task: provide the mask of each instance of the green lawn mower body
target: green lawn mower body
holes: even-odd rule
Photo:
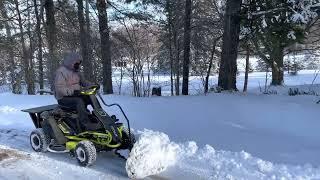
[[[67,107],[63,107],[57,104],[39,107],[23,110],[21,111],[29,113],[30,116],[36,128],[30,135],[30,144],[34,151],[39,152],[44,152],[48,151],[58,153],[65,152],[69,152],[76,157],[80,165],[84,166],[88,166],[94,163],[98,152],[103,151],[114,151],[118,156],[123,157],[116,151],[128,149],[130,152],[135,142],[135,138],[133,134],[131,134],[129,120],[119,104],[106,104],[101,96],[98,92],[98,88],[94,86],[82,91],[80,96],[85,96],[90,99],[93,110],[89,115],[91,126],[90,130],[83,129],[79,130],[79,119],[76,111]],[[113,115],[110,117],[102,107],[97,97],[99,97],[102,103],[107,106],[118,106],[127,121],[127,128]]]

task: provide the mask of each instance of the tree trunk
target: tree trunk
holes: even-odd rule
[[[176,48],[176,54],[175,67],[176,81],[175,86],[176,96],[179,96],[180,94],[180,45],[178,40],[177,39]]]
[[[96,79],[94,75],[93,74],[93,48],[91,35],[90,20],[89,2],[89,0],[86,0],[86,23],[87,41],[87,47],[88,61],[87,59],[88,64],[86,66],[88,67],[84,67],[84,71],[89,73],[87,76],[87,78],[90,80],[96,82]],[[88,76],[92,76],[90,77],[88,77]]]
[[[91,63],[90,61],[88,51],[89,53],[88,47],[88,43],[87,38],[89,35],[87,31],[87,28],[85,24],[84,13],[84,9],[83,0],[76,0],[76,1],[78,5],[78,12],[77,12],[79,24],[80,34],[80,40],[82,59],[82,63],[84,68],[84,72],[87,78],[91,80],[92,76],[93,77],[91,68]]]
[[[101,50],[103,66],[103,89],[105,94],[113,94],[112,79],[112,70],[111,59],[110,40],[108,24],[107,13],[106,9],[107,9],[106,1],[104,0],[97,0],[98,17],[99,21],[99,29],[101,41]]]
[[[57,44],[56,23],[54,15],[55,14],[54,9],[54,5],[53,0],[45,0],[45,5],[44,5],[46,12],[46,35],[48,43],[49,59],[48,57],[49,64],[48,62],[49,68],[49,81],[52,91],[54,88],[54,78],[55,72],[59,65],[59,62],[56,55],[57,48]]]
[[[171,88],[171,96],[175,95],[174,94],[174,77],[173,79],[174,74],[173,59],[172,44],[172,34],[171,27],[169,27],[169,48],[170,64],[170,72]],[[170,24],[169,26],[171,26]]]
[[[288,61],[287,67],[288,73],[289,75],[290,73],[290,58],[289,56]]]
[[[28,74],[29,82],[28,89],[28,93],[34,95],[35,93],[35,72],[33,60],[33,55],[35,51],[35,43],[31,40],[33,39],[31,29],[32,26],[31,21],[30,10],[32,9],[28,9],[28,15],[27,13],[28,18],[28,22],[27,35],[28,33],[30,43],[29,44],[29,51],[27,55],[27,58],[29,66]],[[27,1],[27,4],[29,4],[29,1]]]
[[[29,71],[30,70],[26,46],[25,43],[24,33],[22,20],[21,15],[19,8],[19,4],[18,0],[14,0],[15,6],[17,13],[18,18],[18,22],[20,33],[20,41],[22,48],[22,56],[23,68],[24,78],[26,82],[27,88],[27,93],[30,94],[34,94],[34,86],[32,86],[32,84]]]
[[[33,1],[34,5],[36,20],[36,31],[38,43],[38,53],[39,71],[39,75],[38,82],[39,80],[40,89],[44,89],[44,80],[43,63],[43,56],[42,43],[41,26],[41,18],[39,14],[37,3],[37,0],[35,0]],[[42,2],[41,4],[41,9],[42,7]],[[42,95],[43,93],[41,92],[40,94]]]
[[[120,70],[120,80],[119,91],[119,95],[121,95],[121,91],[123,78],[123,68],[121,65]]]
[[[173,40],[172,35],[172,16],[171,5],[169,0],[167,0],[166,3],[167,21],[167,27],[169,38],[168,47],[169,51],[170,65],[170,73],[171,91],[171,96],[175,95],[174,94],[174,79],[173,60],[172,43]]]
[[[184,95],[188,95],[189,87],[188,89],[189,81],[189,75],[190,57],[190,53],[191,35],[191,22],[192,4],[192,0],[186,0],[185,11],[185,17],[184,22],[185,20],[184,35],[184,52],[183,71],[183,75],[182,94]]]
[[[88,57],[87,50],[87,33],[85,29],[84,11],[84,9],[83,0],[76,0],[76,1],[78,5],[78,10],[77,12],[79,24],[80,34],[79,32],[80,38],[80,42],[82,58],[82,62],[85,69],[86,66]],[[86,71],[85,72],[86,74]]]
[[[175,95],[178,96],[180,95],[180,71],[181,67],[180,62],[180,43],[178,35],[179,31],[178,33],[179,30],[176,25],[177,25],[177,23],[175,19],[172,23],[172,32],[171,32],[173,36],[173,47],[174,45],[173,51],[175,58],[175,60],[173,57],[173,67],[175,78]]]
[[[4,24],[6,32],[6,38],[7,48],[9,63],[9,68],[11,81],[12,89],[12,93],[17,94],[21,94],[21,82],[20,84],[21,79],[18,72],[16,72],[16,64],[14,58],[14,53],[13,48],[14,44],[14,40],[11,33],[11,27],[7,20],[8,18],[7,11],[4,5],[4,1],[0,1],[0,6],[1,14],[5,21],[4,20]]]
[[[207,72],[207,74],[205,80],[204,93],[208,93],[209,85],[209,80],[210,76],[213,63],[214,55],[215,53],[216,43],[215,41],[211,52],[211,56],[209,62],[209,66]]]
[[[278,86],[278,85],[282,85],[284,81],[284,77],[283,66],[284,68],[283,59],[284,59],[283,50],[279,48],[278,51],[277,51],[270,55],[270,57],[273,62],[272,66],[271,64],[272,70],[272,80],[271,85]]]
[[[250,62],[250,47],[251,46],[247,45],[246,50],[246,63],[245,74],[245,78],[243,92],[246,92],[247,91],[248,79],[249,70]]]
[[[151,66],[150,68],[151,64],[150,66],[150,61],[148,61],[148,69],[147,84],[148,92],[147,96],[149,97],[150,96],[151,86]]]
[[[264,93],[267,93],[267,88],[268,78],[269,68],[267,68],[265,76],[265,86]]]
[[[226,6],[226,10],[224,22],[223,44],[222,51],[222,56],[220,66],[219,75],[218,86],[224,90],[237,90],[236,86],[237,64],[238,46],[239,42],[240,24],[240,13],[242,1],[240,0],[227,0]]]
[[[133,95],[136,96],[137,96],[136,89],[135,73],[135,66],[133,66],[132,71],[132,75],[133,89]]]
[[[174,94],[174,80],[173,75],[174,77],[173,66],[173,59],[172,52],[171,39],[170,42],[169,48],[170,60],[170,74],[171,90],[171,96],[175,95]]]

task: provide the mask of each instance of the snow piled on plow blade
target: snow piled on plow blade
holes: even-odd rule
[[[169,167],[176,165],[180,158],[180,155],[193,155],[197,151],[197,147],[195,143],[191,142],[186,145],[180,145],[170,141],[169,137],[165,133],[156,132],[148,130],[144,130],[141,134],[138,141],[135,144],[127,160],[126,165],[126,170],[130,178],[137,179],[143,178],[152,175],[158,174],[164,171]]]
[[[199,149],[195,142],[189,142],[182,144],[172,142],[166,134],[149,130],[143,130],[145,131],[139,132],[140,136],[137,142],[134,146],[126,163],[126,170],[130,178],[135,179],[139,179],[165,172],[167,170],[178,171],[188,177],[191,177],[199,179],[216,179],[220,180],[229,179],[282,179],[320,179],[320,168],[314,168],[310,165],[299,166],[276,164],[253,157],[250,154],[243,151],[241,152],[217,151],[212,147],[208,145]]]

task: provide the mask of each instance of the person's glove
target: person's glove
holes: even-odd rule
[[[100,90],[100,85],[98,84],[96,84],[97,88],[97,90]]]
[[[81,91],[79,90],[74,90],[74,94],[73,92],[74,96],[78,96],[81,95]]]

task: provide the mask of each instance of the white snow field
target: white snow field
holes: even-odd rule
[[[283,87],[277,95],[266,95],[259,93],[257,83],[251,83],[250,92],[246,94],[240,93],[228,93],[173,97],[162,97],[138,98],[127,96],[103,96],[108,103],[116,102],[122,105],[127,114],[138,140],[127,162],[110,152],[98,153],[97,162],[92,166],[87,168],[79,167],[75,159],[66,154],[38,153],[33,152],[29,144],[29,134],[34,128],[29,115],[19,110],[56,103],[53,96],[39,96],[15,95],[8,93],[0,93],[0,179],[36,179],[126,179],[131,178],[160,180],[165,179],[205,179],[246,179],[320,179],[320,119],[320,104],[316,104],[320,97],[316,96],[287,96],[287,87]],[[291,86],[301,87],[319,92],[318,85],[310,85],[314,77],[312,71],[301,72],[298,76],[286,76],[287,84]],[[250,77],[251,82],[260,82],[265,74],[254,73]],[[106,108],[108,113],[115,114],[123,120],[122,116],[116,108]]]
[[[318,70],[300,70],[297,76],[290,75],[285,72],[284,80],[285,80],[285,86],[307,85],[311,85],[311,84],[315,85],[319,87],[320,79],[319,75],[320,71]],[[265,85],[266,73],[264,72],[254,72],[249,74],[248,90],[251,92],[260,92],[260,88],[263,92]],[[171,95],[170,75],[155,75],[151,77],[151,82],[152,86],[161,86],[162,90],[162,95],[167,96]],[[203,82],[201,77],[197,76],[190,76],[189,81],[189,94],[196,95],[203,94]],[[125,76],[122,83],[122,87],[121,94],[127,95],[131,95],[133,90],[132,82],[130,78]],[[237,78],[237,88],[242,91],[245,77],[245,74],[242,72],[240,72]],[[113,78],[114,90],[117,95],[119,93],[120,75],[116,74]],[[209,83],[210,88],[218,84],[218,75],[210,76]],[[267,85],[270,84],[272,77],[270,71],[267,75]],[[308,90],[311,86],[307,86]]]

